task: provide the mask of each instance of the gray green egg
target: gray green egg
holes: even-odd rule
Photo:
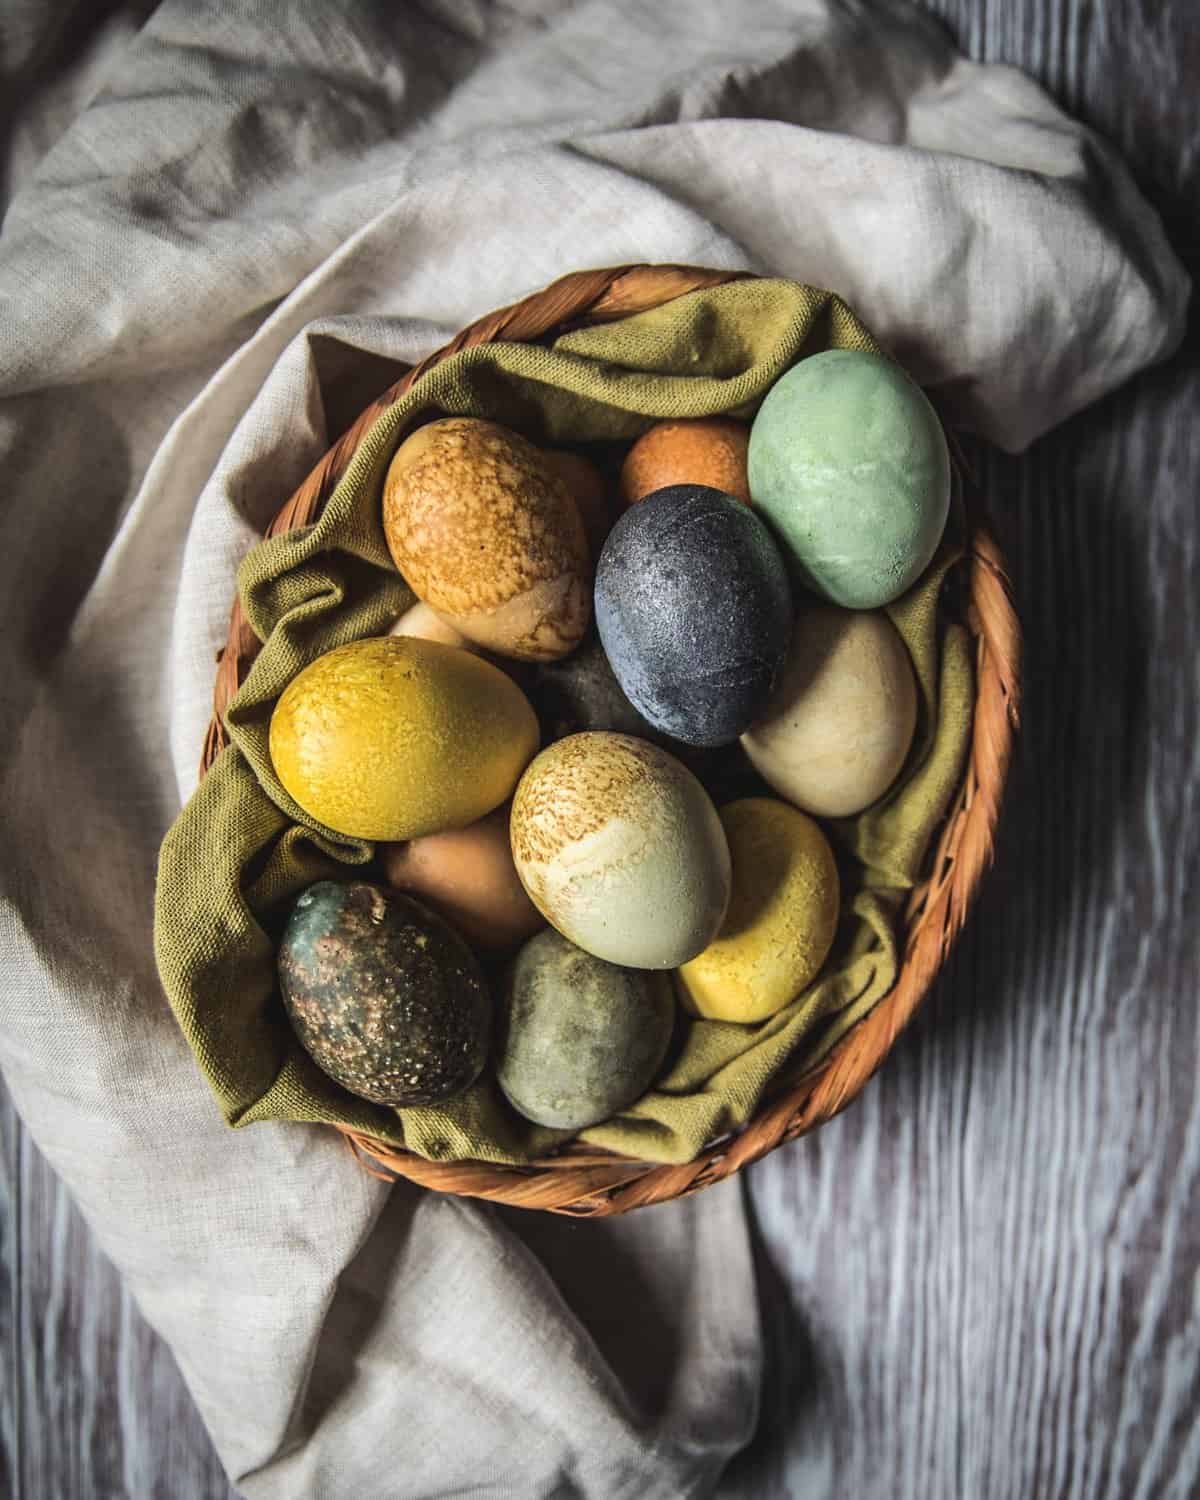
[[[487,1060],[493,1007],[480,966],[464,940],[436,914],[402,894],[367,882],[340,883],[324,880],[311,886],[297,899],[278,949],[278,968],[284,1005],[301,1044],[319,1067],[349,1092],[376,1103],[397,1106],[426,1105],[449,1098],[474,1082]]]
[[[949,509],[951,474],[949,451],[937,414],[922,391],[897,364],[879,354],[831,349],[802,360],[776,382],[763,401],[752,427],[748,455],[748,477],[754,510],[765,517],[788,552],[798,581],[821,597],[851,609],[870,609],[889,603],[905,592],[927,568],[941,540]]]
[[[524,945],[509,969],[498,1014],[496,1074],[505,1096],[520,1114],[541,1125],[576,1130],[607,1120],[644,1095],[663,1062],[672,1034],[676,1006],[669,974],[621,967],[591,956],[550,928]]]

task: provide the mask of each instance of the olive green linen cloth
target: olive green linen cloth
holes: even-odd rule
[[[538,442],[560,444],[634,438],[656,419],[731,412],[748,418],[774,381],[798,359],[828,347],[878,348],[868,332],[837,297],[793,282],[765,278],[735,282],[686,296],[644,314],[562,335],[550,346],[498,343],[465,350],[435,367],[373,424],[316,524],[257,545],[243,561],[237,584],[249,619],[265,645],[226,715],[232,741],[175,822],[161,847],[154,935],[159,972],[179,1022],[230,1124],[279,1119],[345,1124],[438,1160],[528,1161],[569,1136],[532,1124],[511,1111],[488,1071],[469,1091],[439,1107],[393,1110],[356,1099],[318,1070],[296,1040],[278,997],[273,947],[294,897],[316,878],[371,878],[372,844],[335,834],[303,813],[276,779],[266,746],[271,710],[286,682],[316,657],[349,640],[383,632],[414,599],[389,558],[380,522],[381,483],[394,448],[414,420],[438,413],[483,415],[511,426]],[[919,682],[921,711],[916,741],[898,786],[867,814],[829,826],[843,872],[843,920],[834,951],[817,981],[778,1014],[755,1028],[683,1019],[668,1069],[652,1091],[618,1117],[581,1133],[582,1140],[647,1160],[681,1163],[750,1117],[772,1077],[811,1067],[889,990],[898,972],[897,916],[963,769],[974,704],[968,634],[937,611],[942,579],[958,554],[951,538],[923,580],[889,611],[911,654]]]

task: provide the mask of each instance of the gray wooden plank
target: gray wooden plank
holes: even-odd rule
[[[110,1263],[96,1247],[86,1224],[20,1124],[5,1090],[0,1085],[0,1122],[4,1144],[0,1168],[0,1341],[3,1375],[0,1385],[0,1494],[19,1500],[236,1500],[168,1348],[141,1317]]]
[[[773,1359],[760,1440],[734,1467],[735,1493],[767,1500],[789,1497],[1013,1497],[1191,1497],[1200,1491],[1200,1268],[1197,941],[1200,625],[1197,591],[1200,377],[1194,337],[1187,351],[1041,442],[1023,460],[972,450],[1015,572],[1028,641],[1026,726],[1010,792],[997,872],[932,999],[864,1098],[839,1122],[756,1166],[748,1186],[765,1241],[765,1313]],[[1200,32],[1184,7],[1059,0],[933,0],[971,57],[1021,65],[1122,148],[1196,275],[1198,179]]]

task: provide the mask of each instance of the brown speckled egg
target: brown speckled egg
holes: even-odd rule
[[[612,524],[605,482],[599,471],[589,460],[574,452],[548,449],[542,451],[543,460],[561,477],[573,496],[581,516],[593,561],[597,558]]]
[[[539,930],[545,924],[520,883],[512,857],[509,833],[509,806],[504,806],[466,828],[431,834],[405,843],[384,845],[379,850],[388,883],[416,897],[437,912],[476,947],[497,952],[511,948]]]
[[[621,503],[626,507],[660,489],[681,484],[699,485],[724,491],[747,505],[751,504],[747,476],[748,426],[725,417],[664,421],[649,429],[631,448],[622,467],[620,482]]]
[[[419,598],[468,638],[503,655],[529,660],[548,660],[567,654],[582,638],[590,618],[590,560],[584,527],[570,490],[530,442],[498,424],[466,417],[436,420],[414,433],[398,448],[386,475],[383,502],[383,527],[394,562]]]

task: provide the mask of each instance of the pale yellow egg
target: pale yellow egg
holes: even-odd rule
[[[747,1024],[761,1022],[787,1005],[816,977],[833,943],[839,913],[839,880],[834,856],[822,831],[810,817],[783,802],[768,798],[747,798],[729,804],[719,811],[732,859],[732,886],[728,911],[717,937],[702,953],[676,970],[676,984],[684,1008],[705,1019]]]

